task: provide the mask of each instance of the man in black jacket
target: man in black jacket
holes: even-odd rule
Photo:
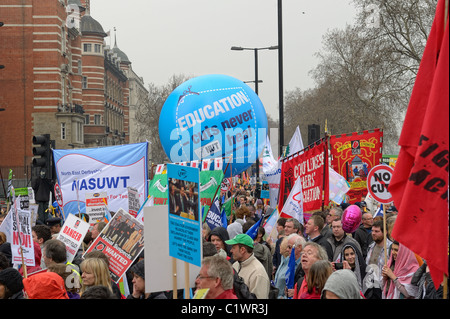
[[[323,247],[327,253],[329,261],[333,261],[333,250],[331,244],[327,240],[327,238],[321,235],[321,231],[324,226],[325,222],[322,216],[318,214],[313,214],[308,221],[305,226],[305,233],[308,237],[308,241],[311,241],[316,243]]]
[[[357,229],[353,235],[353,237],[360,245],[364,259],[366,258],[368,250],[369,245],[372,243],[373,239],[371,235],[373,222],[373,218],[371,214],[372,213],[364,213],[362,216],[362,222],[358,229]]]

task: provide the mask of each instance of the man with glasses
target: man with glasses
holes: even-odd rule
[[[328,212],[326,215],[325,220],[326,223],[323,228],[321,232],[321,233],[324,237],[328,239],[328,238],[332,237],[333,234],[331,225],[332,221],[336,220],[337,219],[341,219],[343,212],[341,208],[339,207],[332,207]]]
[[[196,280],[196,285],[197,289],[209,289],[206,295],[205,299],[238,299],[233,290],[233,269],[229,261],[225,258],[218,255],[213,256],[204,258],[202,262],[202,266]]]
[[[372,227],[374,222],[373,219],[372,214],[367,212],[362,215],[362,222],[358,229],[357,229],[353,235],[353,237],[359,244],[361,248],[362,252],[364,258],[366,258],[368,250],[369,245],[373,242],[372,233]]]

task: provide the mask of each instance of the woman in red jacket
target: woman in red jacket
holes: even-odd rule
[[[298,299],[320,299],[323,288],[328,278],[332,272],[332,267],[331,263],[327,260],[319,260],[312,265],[308,273],[306,280],[306,287],[307,287],[306,291],[301,294]]]

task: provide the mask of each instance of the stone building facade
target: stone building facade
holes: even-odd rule
[[[104,43],[107,36],[100,23],[91,16],[89,0],[2,0],[0,4],[0,21],[4,24],[0,29],[0,63],[6,67],[0,71],[0,110],[0,167],[2,174],[7,176],[7,170],[12,167],[23,167],[24,175],[28,175],[28,169],[32,160],[32,137],[36,135],[49,134],[57,149],[81,148],[125,144],[130,142],[130,74],[136,75],[126,54],[116,46],[110,48]]]

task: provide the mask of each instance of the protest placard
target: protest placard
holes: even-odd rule
[[[140,206],[139,194],[137,189],[133,187],[129,187],[127,188],[128,192],[128,203],[129,213],[134,217],[136,217],[141,205]]]
[[[144,222],[145,252],[146,256],[151,256],[151,258],[145,258],[145,275],[146,273],[145,288],[145,292],[155,292],[172,290],[177,287],[183,287],[185,283],[185,272],[177,270],[183,270],[184,262],[176,259],[175,273],[173,267],[173,259],[169,254],[169,227],[167,215],[168,205],[164,206],[147,206],[143,208],[144,216]],[[196,278],[201,268],[190,264],[188,276],[190,287],[194,287]]]
[[[85,254],[91,251],[96,250],[102,251],[109,259],[109,268],[113,281],[117,283],[125,273],[142,251],[144,247],[143,225],[136,219],[123,209],[119,209],[114,216],[91,245]]]
[[[72,262],[85,236],[89,229],[89,224],[77,217],[73,214],[69,214],[57,237],[57,239],[63,242],[66,246],[67,258],[67,262]]]
[[[198,168],[187,167],[178,165],[168,164],[168,170],[169,198],[168,202],[169,218],[169,252],[170,256],[198,266],[202,265],[201,264],[202,249],[201,224],[199,217],[200,208],[199,193],[200,178]],[[186,189],[190,191],[194,196],[190,198],[185,198]]]
[[[30,211],[23,210],[18,207],[20,200],[21,195],[16,200],[11,209],[9,214],[11,214],[12,222],[12,239],[11,243],[12,261],[15,265],[21,264],[25,264],[28,266],[35,266],[34,246],[33,243],[31,227],[31,215]]]
[[[367,185],[368,190],[373,198],[379,202],[383,204],[388,204],[392,202],[392,196],[389,191],[389,185],[394,171],[393,168],[387,165],[382,164],[376,166],[370,170],[367,180]]]
[[[108,197],[106,192],[101,192],[99,193],[85,193],[86,213],[89,217],[90,225],[92,226],[96,223],[104,220],[106,209],[105,205],[108,203]]]

